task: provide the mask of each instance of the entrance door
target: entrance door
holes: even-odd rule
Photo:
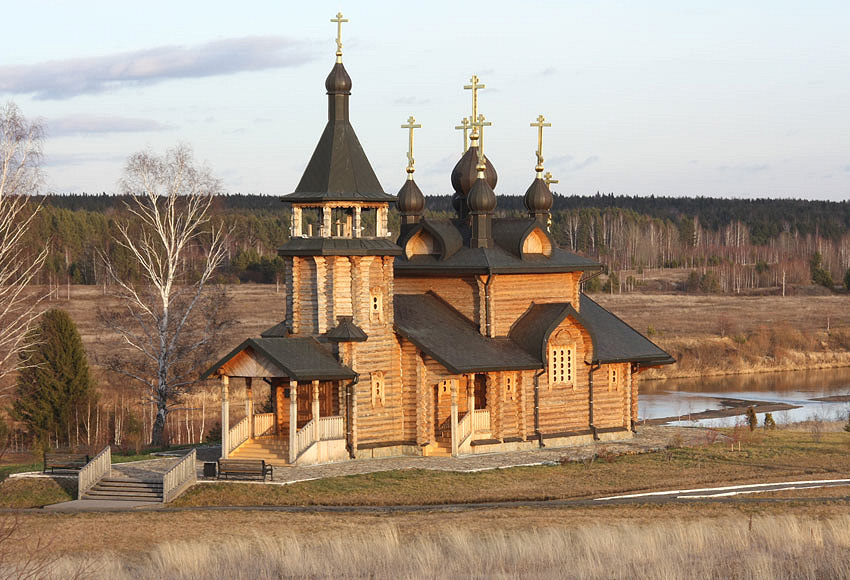
[[[474,380],[474,387],[475,409],[486,409],[486,374],[476,374]]]

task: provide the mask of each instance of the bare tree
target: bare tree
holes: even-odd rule
[[[165,444],[163,434],[168,414],[198,380],[202,364],[208,363],[214,351],[219,332],[226,325],[223,317],[226,305],[223,287],[211,284],[211,278],[223,259],[225,252],[223,228],[211,224],[210,207],[219,186],[208,169],[195,166],[190,148],[181,145],[160,156],[142,151],[129,158],[121,185],[124,193],[132,196],[127,206],[134,219],[118,225],[117,243],[138,263],[141,280],[135,281],[120,271],[106,253],[103,257],[108,274],[114,282],[122,307],[116,311],[100,311],[100,318],[105,327],[121,337],[124,348],[115,349],[104,361],[107,368],[131,379],[142,386],[146,397],[157,409],[151,432],[151,444]]]
[[[27,120],[14,103],[9,102],[0,109],[0,379],[18,369],[21,364],[26,332],[32,321],[38,316],[40,300],[30,285],[47,258],[47,245],[35,249],[28,247],[25,237],[38,211],[38,206],[31,207],[28,196],[35,192],[40,182],[40,171],[43,131],[39,123]],[[4,396],[10,387],[0,387],[0,397]]]

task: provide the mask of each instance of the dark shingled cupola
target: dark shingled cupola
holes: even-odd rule
[[[551,209],[554,199],[550,190],[544,179],[538,176],[534,180],[526,192],[524,198],[524,204],[530,216],[534,218],[543,226],[547,226]]]

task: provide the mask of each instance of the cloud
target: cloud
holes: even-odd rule
[[[734,172],[744,174],[753,174],[767,170],[770,166],[766,164],[739,164],[741,165],[729,166],[719,166],[717,169],[722,172]]]
[[[845,165],[844,170],[845,172],[850,173],[850,164],[846,164],[848,165]]]
[[[430,99],[412,96],[406,96],[395,99],[394,103],[404,105],[419,105],[429,103]]]
[[[564,155],[545,160],[545,164],[550,167],[556,167],[561,169],[566,172],[573,172],[578,171],[596,163],[601,159],[596,155],[587,156],[584,160],[577,160],[573,155]]]
[[[109,163],[121,162],[126,159],[119,155],[107,155],[92,153],[71,153],[67,154],[59,153],[45,154],[44,159],[45,166],[50,166],[54,167],[63,166],[73,166],[84,165],[92,163],[100,163],[104,162]]]
[[[66,99],[85,94],[94,94],[127,87],[151,85],[171,79],[200,78],[252,71],[298,66],[315,58],[305,50],[303,43],[279,36],[253,36],[212,41],[198,46],[166,46],[101,56],[42,62],[33,65],[0,67],[0,92],[19,94],[32,94],[37,100]]]
[[[57,137],[86,134],[91,135],[114,133],[125,133],[159,131],[171,128],[172,127],[152,119],[107,116],[73,115],[46,120],[47,133],[52,137]]]
[[[558,72],[556,68],[551,66],[546,68],[540,73],[543,76],[551,76],[557,73]]]

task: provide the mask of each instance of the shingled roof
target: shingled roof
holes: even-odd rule
[[[654,366],[674,363],[675,359],[623,321],[582,293],[580,299],[580,312],[569,303],[532,304],[529,310],[512,326],[509,337],[529,353],[545,363],[547,343],[550,335],[565,318],[571,317],[587,330],[591,337],[593,347],[590,362],[605,364],[627,362],[641,363],[646,366]]]
[[[491,338],[482,336],[475,325],[433,293],[412,295],[394,295],[395,329],[400,335],[413,343],[424,353],[436,360],[452,373],[459,374],[490,371],[538,369],[543,367],[542,363],[527,353],[509,338]]]
[[[473,273],[477,274],[496,273],[542,273],[583,271],[601,269],[600,263],[559,248],[552,240],[552,252],[550,256],[530,254],[523,255],[520,250],[521,241],[538,223],[532,218],[493,218],[494,248],[470,248],[471,230],[464,220],[439,220],[425,219],[405,233],[398,241],[398,245],[403,248],[408,240],[423,230],[434,236],[440,251],[435,255],[416,255],[409,258],[403,255],[395,259],[395,271],[401,275],[410,274],[420,274],[431,275]]]
[[[314,338],[256,338],[246,340],[207,370],[200,378],[205,379],[215,375],[218,370],[243,351],[249,351],[260,355],[280,370],[281,375],[297,381],[318,380],[343,380],[355,378],[356,374],[352,369],[339,363],[330,351],[328,350]]]

